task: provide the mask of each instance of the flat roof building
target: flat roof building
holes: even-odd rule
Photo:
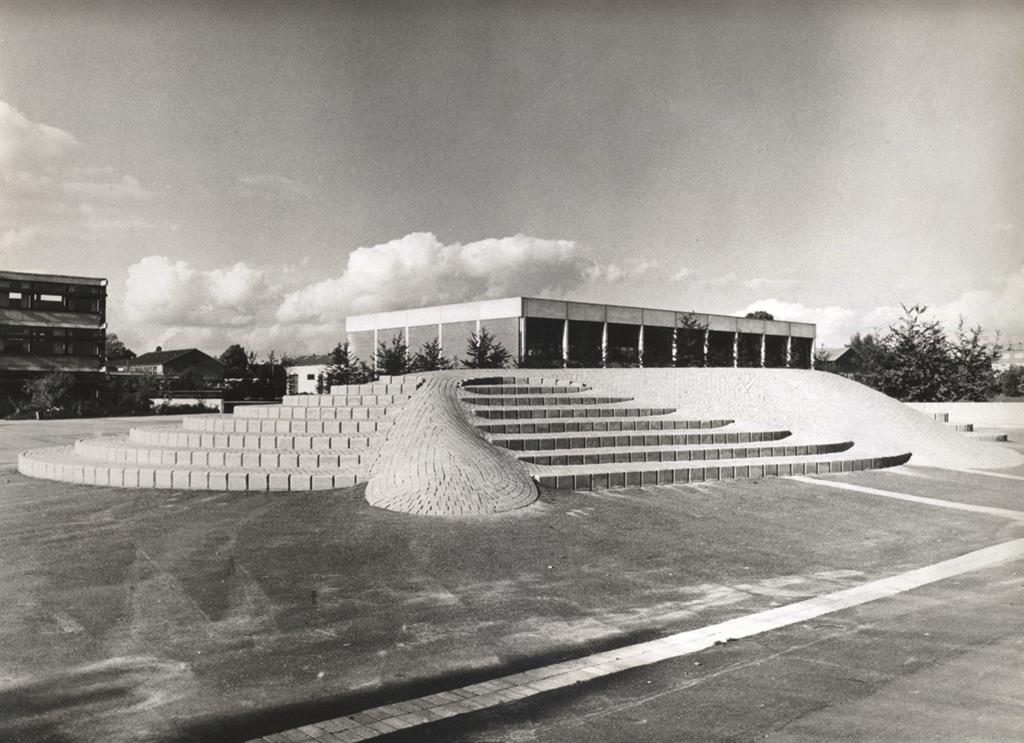
[[[103,369],[105,355],[106,321],[105,312],[107,279],[101,278],[7,271],[0,271],[0,375],[5,383],[12,383],[44,373],[67,372],[84,375],[96,375]]]
[[[355,355],[372,362],[378,345],[400,335],[412,353],[436,338],[448,356],[463,357],[469,336],[484,329],[507,349],[519,366],[529,368],[641,366],[675,366],[812,367],[815,324],[748,318],[684,311],[524,297],[512,297],[360,315],[346,318],[346,335]]]

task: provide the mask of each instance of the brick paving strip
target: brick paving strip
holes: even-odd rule
[[[1007,479],[1024,481],[1024,476],[993,472],[989,471],[972,469],[962,469],[961,471],[973,474],[978,474]]]
[[[845,482],[799,476],[795,476],[788,479],[810,484],[877,495],[894,499],[951,509],[977,513],[1017,520],[1024,520],[1024,511],[1020,511],[986,506],[982,506],[930,498],[852,484]]]
[[[988,547],[928,566],[825,595],[657,639],[554,664],[419,698],[375,707],[353,714],[254,739],[266,743],[300,743],[307,741],[350,743],[503,704],[612,674],[691,654],[728,641],[749,637],[898,594],[945,579],[1024,558],[1024,537]],[[988,509],[1012,514],[1017,519],[1024,517],[1022,512]]]

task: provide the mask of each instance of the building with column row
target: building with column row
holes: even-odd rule
[[[395,336],[401,337],[412,353],[436,338],[449,357],[464,357],[468,338],[484,329],[506,348],[519,366],[526,368],[644,366],[673,366],[812,367],[815,324],[746,318],[694,312],[524,297],[513,297],[351,316],[346,319],[346,335],[354,354],[371,362],[379,343],[390,343]]]

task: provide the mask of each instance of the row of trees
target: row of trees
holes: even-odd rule
[[[1001,357],[1002,347],[997,343],[984,343],[982,327],[966,328],[962,317],[952,338],[947,335],[940,322],[926,318],[927,306],[915,305],[910,307],[903,306],[903,316],[881,337],[854,335],[849,344],[857,365],[852,370],[840,373],[902,401],[985,401],[1000,391],[1000,379],[992,366]],[[836,371],[827,355],[818,355],[815,366],[828,371]]]
[[[330,364],[317,380],[318,392],[327,392],[332,385],[359,384],[374,380],[378,375],[395,375],[451,369],[460,366],[464,368],[506,368],[512,361],[512,355],[483,327],[479,334],[473,333],[468,341],[465,355],[461,360],[444,356],[438,337],[426,343],[417,351],[412,354],[400,334],[395,335],[389,343],[380,342],[376,350],[376,371],[352,353],[348,342],[340,343],[330,353]]]

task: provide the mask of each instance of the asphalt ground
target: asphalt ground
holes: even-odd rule
[[[323,494],[255,494],[117,490],[31,480],[7,469],[0,474],[0,735],[6,741],[239,740],[568,658],[706,625],[930,564],[1021,535],[1021,526],[1000,519],[787,480],[767,480],[583,494],[545,492],[537,506],[496,519],[426,519],[371,509],[356,489]],[[992,660],[1021,650],[1021,578],[1017,565],[957,579],[733,644],[514,704],[414,729],[403,740],[681,740],[752,739],[766,735],[815,736],[816,724],[840,735],[872,697],[884,700],[913,735],[890,738],[853,725],[848,739],[930,739],[902,688],[920,678],[929,694],[953,678],[982,678],[956,710],[1020,723],[1020,691],[998,673],[1020,668]],[[930,497],[1024,510],[1021,481],[903,467],[899,473],[858,473],[842,481]],[[46,423],[0,428],[4,458],[44,437],[49,445],[89,433],[33,429]],[[637,709],[642,729],[625,716],[594,714],[601,709]],[[111,433],[138,420],[104,423]],[[949,709],[927,694],[932,713]],[[933,643],[928,622],[945,632]],[[922,660],[892,665],[900,655]],[[655,684],[667,692],[647,700]]]

